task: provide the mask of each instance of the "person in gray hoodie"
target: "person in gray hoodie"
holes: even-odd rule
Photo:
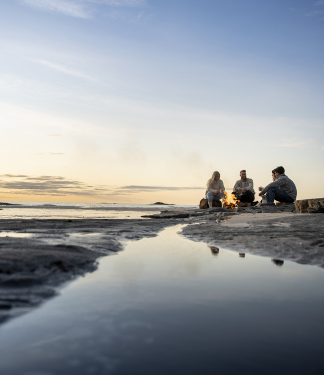
[[[259,189],[260,191],[259,196],[266,194],[267,198],[267,203],[274,203],[274,199],[280,202],[292,203],[296,200],[297,194],[297,190],[294,182],[285,175],[285,169],[281,166],[273,170],[275,174],[276,180],[272,182],[265,187]]]

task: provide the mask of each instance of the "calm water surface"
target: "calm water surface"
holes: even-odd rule
[[[0,327],[0,373],[13,374],[27,373],[32,374],[216,374],[281,374],[324,373],[322,357],[324,345],[324,271],[317,267],[300,265],[290,262],[276,263],[267,258],[248,255],[240,258],[238,253],[220,249],[219,253],[213,252],[206,244],[193,242],[177,235],[181,227],[177,226],[163,231],[158,237],[127,243],[124,252],[101,259],[99,270],[75,281],[62,289],[62,294],[30,313],[15,319]]]

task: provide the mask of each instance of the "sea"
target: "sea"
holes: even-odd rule
[[[68,218],[83,219],[132,219],[141,218],[141,216],[149,214],[159,213],[163,210],[182,209],[193,209],[199,207],[196,205],[174,205],[142,204],[128,204],[106,203],[79,203],[45,202],[8,201],[4,202],[0,202],[0,218],[11,219],[9,218],[22,219],[30,219],[34,218],[43,219],[64,219]]]

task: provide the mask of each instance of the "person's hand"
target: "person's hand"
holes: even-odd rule
[[[260,196],[264,195],[260,192],[259,195]]]
[[[218,190],[217,189],[216,194],[219,194],[220,192],[220,190]]]
[[[245,189],[241,188],[241,191],[242,193],[245,192]]]
[[[233,188],[235,189],[232,191],[237,192],[238,191],[237,188]]]

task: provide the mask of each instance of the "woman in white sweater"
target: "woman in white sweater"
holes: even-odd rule
[[[214,171],[216,172],[213,172],[212,176],[207,182],[206,198],[207,198],[209,206],[211,209],[213,200],[219,200],[224,197],[223,191],[225,191],[225,188],[222,180],[220,180],[220,174],[218,171]]]

